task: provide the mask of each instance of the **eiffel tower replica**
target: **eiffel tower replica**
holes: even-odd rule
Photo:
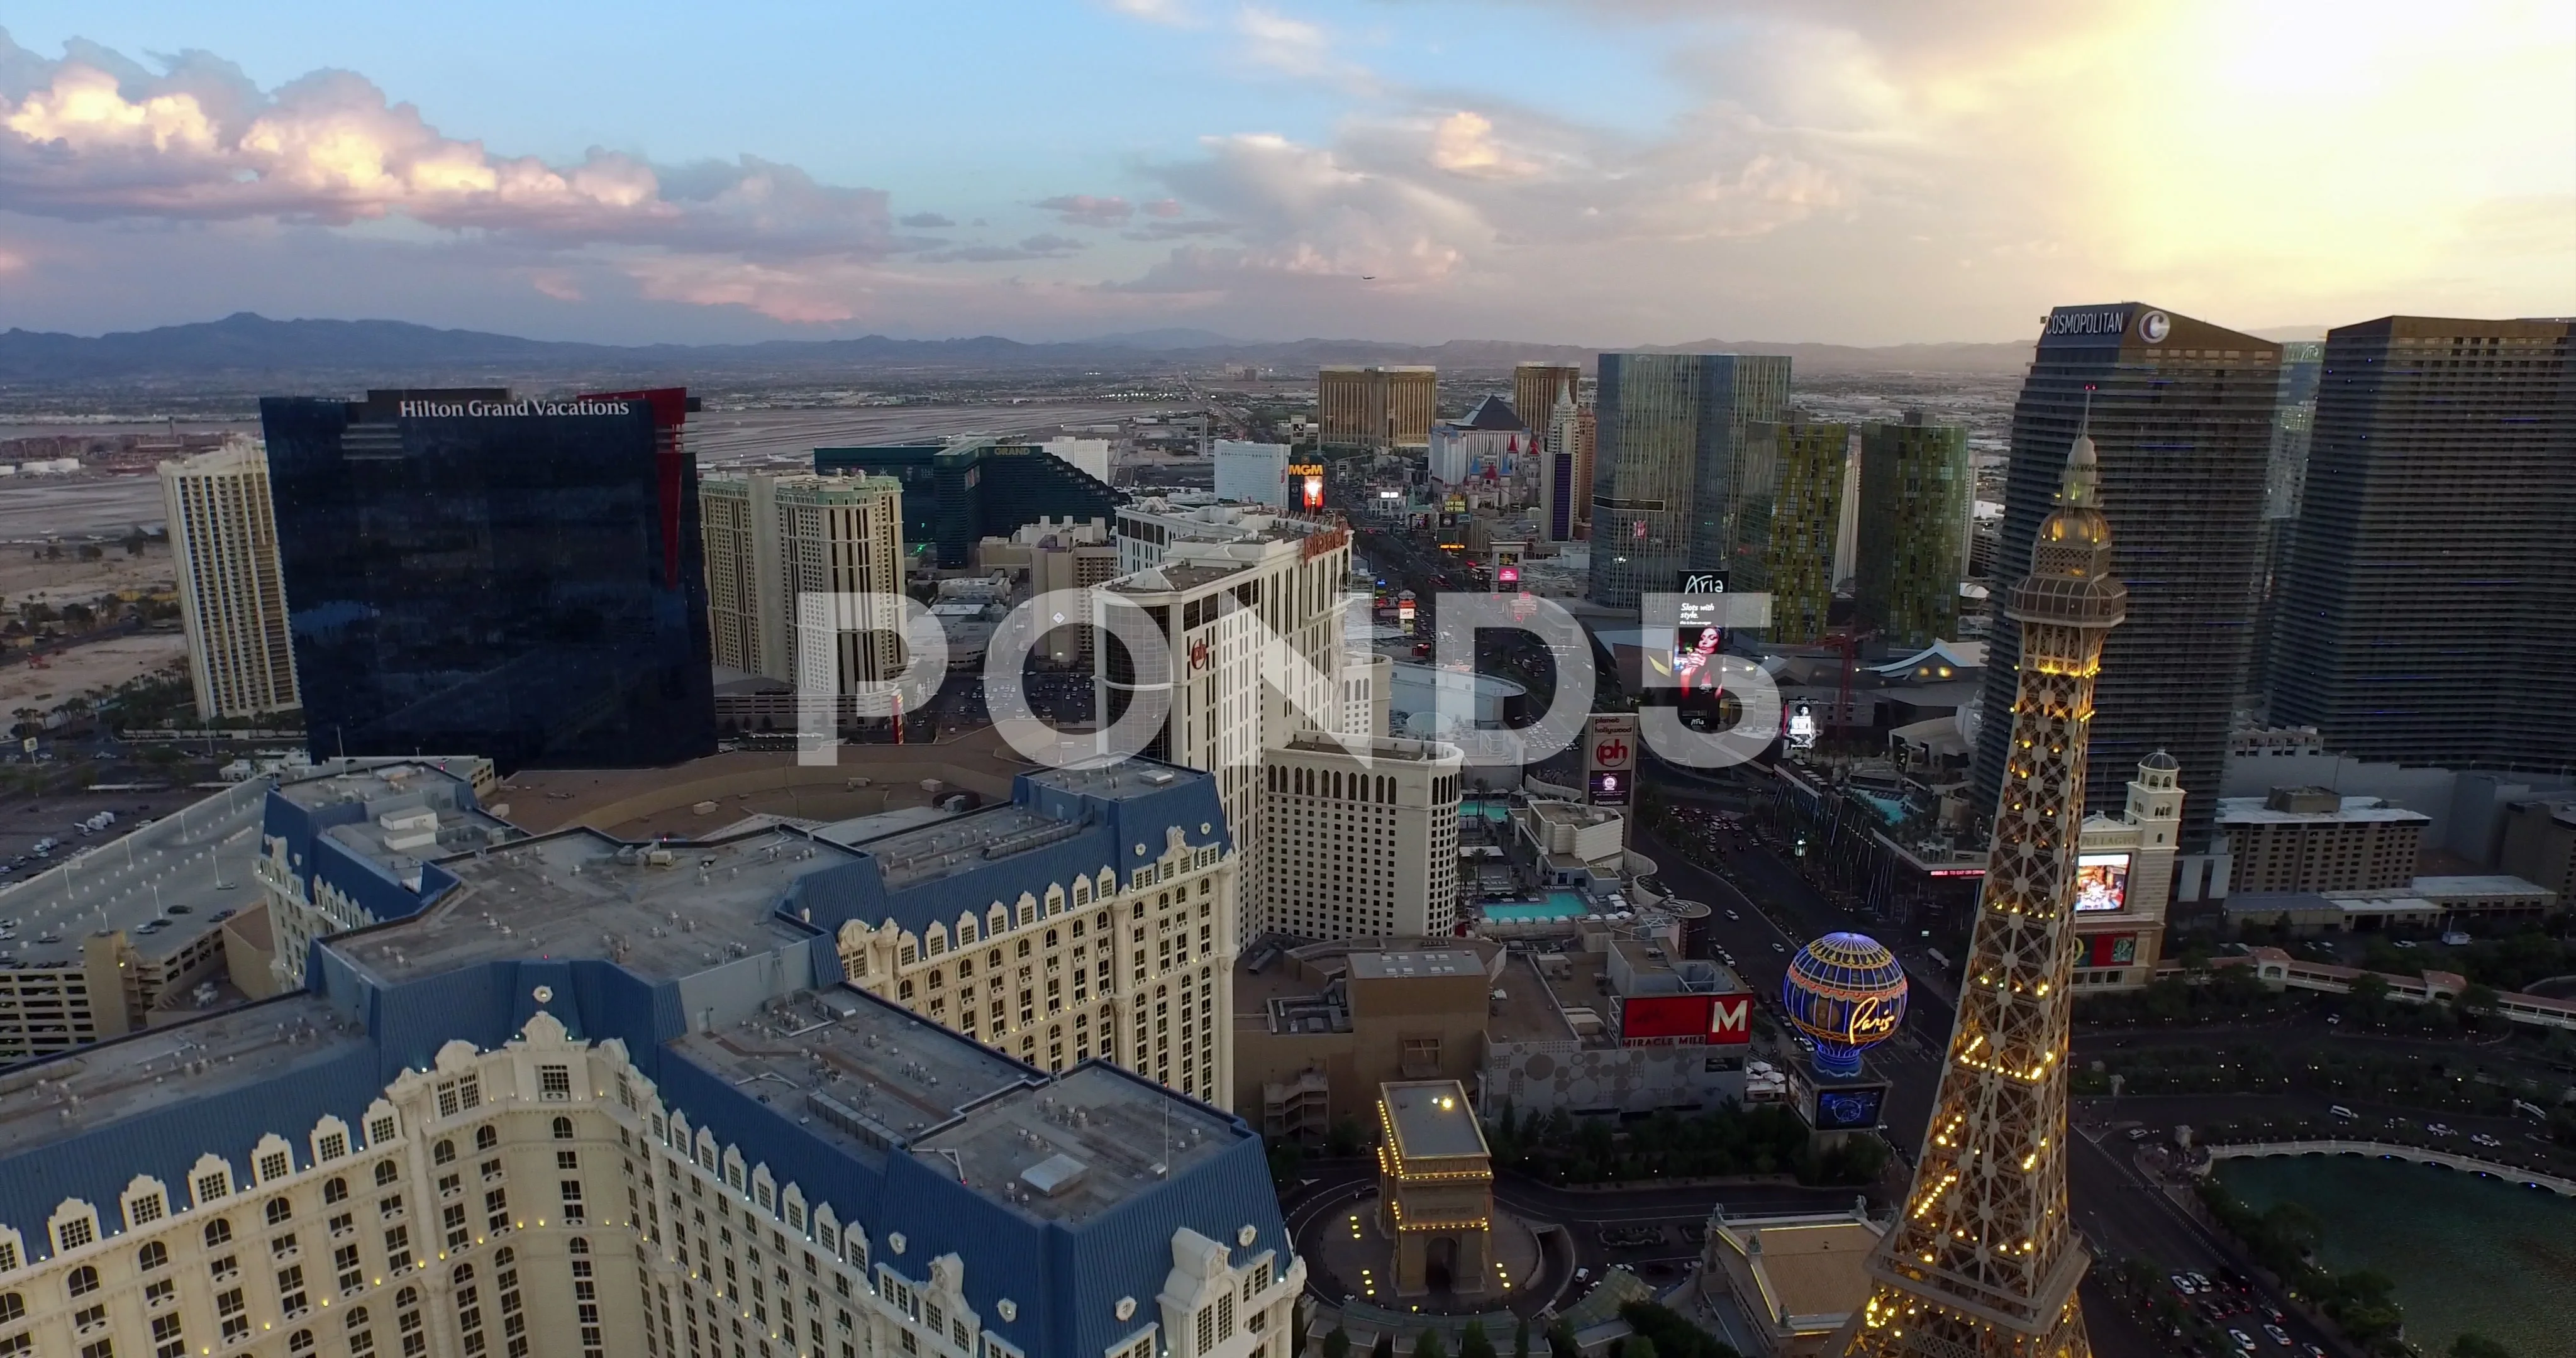
[[[2067,1096],[2071,976],[2077,948],[2072,903],[2094,687],[2106,635],[2125,617],[2126,589],[2112,573],[2111,530],[2099,506],[2099,472],[2090,433],[2079,432],[2070,451],[2057,508],[2037,532],[2029,574],[2012,590],[2005,612],[2021,626],[2022,646],[2009,758],[1962,992],[1935,1107],[1904,1209],[1868,1261],[1873,1293],[1827,1351],[1876,1358],[2089,1358],[2089,1345],[2075,1289],[2091,1260],[2070,1231],[2067,1209]]]

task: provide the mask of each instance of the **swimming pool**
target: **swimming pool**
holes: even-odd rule
[[[1588,913],[1580,893],[1558,890],[1549,892],[1547,901],[1487,902],[1480,907],[1485,920],[1497,922],[1541,922],[1578,918]]]

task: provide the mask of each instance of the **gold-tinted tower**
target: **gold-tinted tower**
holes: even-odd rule
[[[2090,434],[2078,433],[2069,455],[2056,508],[2038,531],[2029,573],[2013,590],[2005,612],[2021,626],[2022,646],[2007,766],[1959,1007],[1931,1122],[1901,1214],[1871,1257],[1872,1294],[1832,1350],[1874,1358],[2088,1358],[2089,1346],[2076,1292],[2090,1257],[2071,1232],[2067,1211],[2067,1097],[2072,973],[2078,945],[2072,901],[2093,697],[2105,636],[2126,617],[2126,589],[2112,572],[2111,528],[2099,506],[2099,471]]]

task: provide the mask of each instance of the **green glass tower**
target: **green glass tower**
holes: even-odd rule
[[[1745,485],[1737,528],[1748,546],[1731,578],[1731,589],[1768,591],[1772,597],[1770,640],[1791,645],[1815,641],[1827,631],[1833,596],[1835,558],[1848,465],[1851,428],[1848,424],[1796,420],[1748,426]]]
[[[1964,427],[1926,424],[1920,411],[1908,411],[1902,423],[1874,423],[1863,427],[1855,581],[1856,609],[1863,624],[1879,631],[1892,646],[1919,647],[1956,634],[1958,586],[1966,570],[1973,508],[1973,476]]]
[[[1770,484],[1748,455],[1748,424],[1781,418],[1787,404],[1791,364],[1786,357],[1716,354],[1604,354],[1600,357],[1597,391],[1598,447],[1591,488],[1593,515],[1590,598],[1610,608],[1635,609],[1641,593],[1670,591],[1682,571],[1759,569],[1754,557],[1765,537],[1753,534],[1755,500],[1767,500]]]

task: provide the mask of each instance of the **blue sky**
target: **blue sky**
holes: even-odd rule
[[[0,59],[0,322],[89,333],[224,314],[376,315],[562,337],[651,340],[993,332],[1040,339],[1182,324],[1253,337],[1507,338],[1609,344],[1716,338],[1880,342],[2018,337],[2049,304],[2134,296],[2242,326],[2341,322],[2397,310],[2527,314],[2576,309],[2576,134],[2560,105],[2576,74],[2571,7],[2469,0],[2428,24],[2420,7],[2306,0],[2181,0],[2148,13],[2009,0],[1951,9],[1880,0],[1523,0],[1513,3],[1082,0],[819,4],[185,4],[24,1],[9,7]],[[2492,112],[2479,139],[2427,135],[2419,109],[2472,95]]]

